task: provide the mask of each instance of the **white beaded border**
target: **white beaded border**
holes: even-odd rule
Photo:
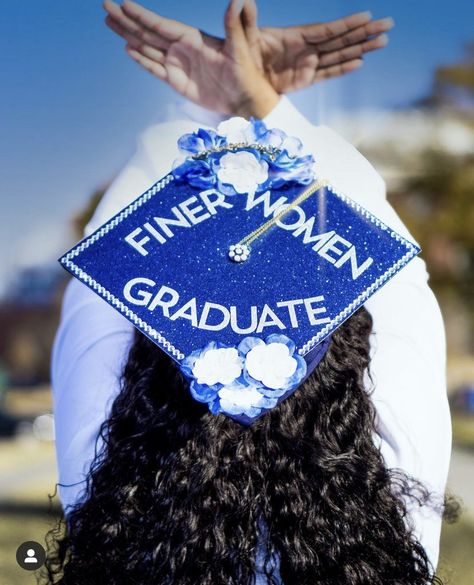
[[[175,347],[161,334],[140,318],[121,301],[74,263],[71,259],[76,257],[82,252],[110,231],[162,189],[174,179],[173,175],[169,174],[158,182],[99,229],[81,242],[60,259],[60,262],[73,274],[81,280],[127,317],[127,318],[178,360],[184,359],[185,355]]]
[[[156,183],[148,190],[99,229],[68,252],[60,261],[69,271],[87,284],[101,296],[120,311],[131,321],[178,360],[184,359],[185,355],[156,330],[140,318],[121,301],[70,260],[78,255],[110,231],[173,180],[173,175],[169,174],[160,181]],[[419,248],[392,230],[362,206],[327,183],[323,188],[328,188],[337,196],[381,229],[389,232],[391,236],[408,248],[407,253],[390,267],[384,274],[379,277],[321,330],[318,334],[306,342],[297,352],[301,355],[305,355],[336,327],[346,319],[349,315],[413,257],[419,252]]]
[[[326,182],[324,188],[328,188],[337,196],[381,229],[390,233],[391,237],[407,247],[408,251],[379,277],[345,308],[324,327],[321,331],[298,350],[298,355],[305,355],[310,351],[327,335],[347,318],[369,297],[393,275],[399,270],[413,257],[420,252],[420,248],[416,246],[395,232],[371,213],[352,199],[334,188],[333,186]]]

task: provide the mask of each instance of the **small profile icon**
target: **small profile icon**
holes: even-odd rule
[[[24,560],[24,563],[38,563],[38,559],[36,558],[34,549],[31,548],[26,551],[27,556]]]
[[[41,544],[35,541],[28,541],[22,543],[18,548],[16,552],[16,559],[19,566],[24,569],[32,571],[38,569],[44,564],[46,557],[45,550]]]

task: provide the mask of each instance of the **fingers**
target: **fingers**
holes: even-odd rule
[[[153,75],[159,78],[159,79],[166,80],[167,74],[165,67],[161,64],[152,59],[138,51],[132,48],[127,46],[127,52],[133,60],[134,60]]]
[[[181,22],[165,18],[157,14],[130,0],[125,0],[122,6],[123,12],[133,21],[137,24],[153,32],[168,41],[172,42],[178,40],[189,27]]]
[[[139,23],[139,25],[126,15],[120,6],[108,0],[104,1],[104,7],[108,13],[106,20],[106,24],[115,32],[127,41],[126,50],[130,57],[155,76],[161,79],[166,79],[166,70],[164,66],[165,60],[165,49],[169,44],[164,41],[160,36],[149,31]]]
[[[321,54],[319,65],[322,67],[326,67],[347,61],[351,61],[360,57],[365,53],[382,48],[388,44],[388,35],[382,34],[376,38],[338,50]]]
[[[257,6],[255,0],[245,0],[242,12],[241,13],[241,20],[248,43],[251,45],[258,41],[259,33],[257,22]]]
[[[129,43],[135,45],[142,42],[139,37],[131,33],[123,26],[109,16],[107,16],[105,21],[108,27],[113,31],[123,38]]]
[[[231,0],[224,16],[224,25],[226,36],[226,44],[232,49],[237,49],[243,44],[247,42],[241,18],[241,14],[244,6],[245,0]]]
[[[319,24],[308,25],[303,28],[303,35],[307,43],[320,43],[334,39],[336,37],[343,35],[352,30],[365,25],[371,21],[372,16],[370,12],[367,11],[354,14],[337,20]]]
[[[392,18],[385,18],[383,19],[375,20],[351,30],[340,36],[329,41],[321,43],[318,48],[319,51],[330,52],[346,47],[366,41],[372,37],[380,35],[392,29],[394,25],[394,22]]]
[[[342,75],[355,70],[363,64],[361,58],[365,53],[379,49],[387,45],[388,37],[385,33],[395,25],[392,18],[386,18],[372,21],[370,12],[365,12],[352,15],[343,19],[320,25],[311,25],[302,32],[309,45],[314,45],[314,50],[320,55],[319,68],[316,72],[316,81]],[[326,40],[322,42],[315,41],[315,39],[324,37]]]
[[[125,3],[122,7],[109,0],[105,0],[104,7],[108,14],[106,20],[106,24],[115,32],[130,42],[134,38],[162,50],[167,49],[172,42],[154,30],[149,29],[135,19],[135,20],[125,13]]]
[[[165,66],[166,60],[166,53],[149,45],[147,45],[139,42],[135,44],[131,43],[127,43],[125,48],[130,55],[130,50],[134,51],[149,59],[158,64]]]
[[[106,22],[110,29],[115,32],[127,41],[127,47],[131,48],[143,53],[146,56],[160,63],[164,63],[165,59],[166,51],[161,50],[150,44],[146,44],[142,39],[128,32],[115,21],[107,17]]]
[[[346,62],[320,69],[316,70],[312,83],[325,80],[335,77],[341,76],[356,70],[362,66],[363,62],[361,59],[354,59]]]

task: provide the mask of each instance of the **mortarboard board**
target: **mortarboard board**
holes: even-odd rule
[[[233,118],[220,124],[217,131],[205,128],[179,138],[178,145],[182,154],[171,172],[59,259],[63,266],[113,306],[178,363],[188,380],[191,394],[198,401],[206,403],[213,414],[223,413],[247,425],[292,394],[323,358],[333,331],[420,251],[418,246],[399,235],[350,198],[317,176],[317,163],[311,155],[304,155],[301,142],[276,129],[268,130],[262,121]]]

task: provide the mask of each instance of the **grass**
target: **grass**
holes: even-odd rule
[[[472,585],[474,581],[474,522],[463,518],[460,521],[453,524],[444,523],[442,532],[440,552],[440,559],[438,567],[438,571],[439,575],[447,585]]]
[[[29,572],[22,569],[16,564],[16,550],[21,543],[30,540],[34,540],[45,546],[45,535],[56,523],[56,514],[48,512],[47,505],[16,503],[0,505],[0,584],[5,585],[33,585],[37,583],[34,571]]]
[[[455,445],[460,447],[474,450],[474,414],[465,414],[454,412],[452,412],[453,442]]]

